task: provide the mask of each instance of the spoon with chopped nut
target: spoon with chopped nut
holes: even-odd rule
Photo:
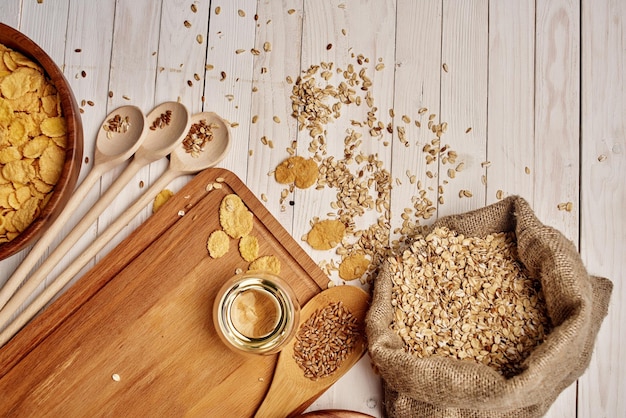
[[[32,274],[20,289],[13,295],[0,312],[0,324],[5,323],[12,314],[21,306],[46,278],[62,258],[85,233],[141,168],[166,156],[179,146],[191,123],[190,115],[185,106],[177,102],[165,102],[154,108],[146,118],[146,122],[151,123],[148,127],[144,124],[134,129],[130,115],[122,116],[118,113],[107,120],[100,131],[104,134],[98,136],[97,148],[95,160],[104,155],[113,155],[112,150],[120,156],[127,148],[125,138],[114,136],[116,134],[140,135],[139,147],[135,150],[133,158],[123,171],[105,192],[54,250]],[[21,282],[28,271],[20,267],[13,276]],[[66,210],[70,213],[75,211],[80,201],[76,201],[76,206],[67,205]]]
[[[230,147],[230,132],[229,127],[224,120],[214,113],[208,112],[202,112],[192,116],[187,134],[170,155],[169,167],[153,185],[128,208],[111,224],[62,272],[0,333],[0,346],[6,342],[59,292],[101,249],[143,209],[150,204],[154,197],[174,179],[183,175],[194,174],[218,164],[226,155]],[[199,148],[184,144],[201,144]],[[0,316],[5,314],[1,311]]]
[[[362,357],[366,349],[364,322],[369,300],[367,293],[358,287],[346,285],[332,287],[323,291],[311,299],[301,310],[299,328],[293,341],[280,352],[271,385],[263,402],[255,414],[255,418],[283,416],[291,416],[302,412],[316,399],[342,376]]]
[[[106,117],[101,129],[99,129],[96,140],[96,148],[94,154],[94,166],[74,192],[63,210],[52,224],[39,239],[19,266],[0,291],[0,309],[2,309],[55,238],[84,199],[91,188],[102,175],[131,158],[143,142],[145,135],[144,127],[146,123],[144,113],[137,106],[123,106],[114,110]],[[0,325],[4,322],[0,321]]]

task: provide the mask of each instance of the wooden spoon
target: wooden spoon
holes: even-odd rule
[[[294,359],[294,349],[295,339],[280,352],[270,388],[262,404],[255,414],[255,418],[274,417],[283,417],[297,415],[303,411],[326,390],[348,371],[365,353],[366,347],[364,332],[364,322],[369,300],[367,293],[361,289],[353,286],[345,285],[332,287],[323,291],[311,299],[303,308],[300,315],[300,324],[304,323],[314,312],[327,306],[332,303],[341,301],[362,326],[363,332],[356,344],[342,363],[337,371],[329,376],[314,380],[305,377],[303,371]]]
[[[333,409],[331,410],[326,410],[312,411],[298,416],[298,418],[374,418],[370,415],[354,411],[345,410]]]
[[[42,235],[13,274],[0,290],[0,309],[2,309],[52,242],[57,236],[75,210],[82,202],[89,191],[95,183],[103,174],[131,158],[135,151],[140,147],[145,135],[145,116],[139,108],[134,106],[124,106],[114,110],[106,117],[105,122],[118,115],[124,120],[129,120],[128,129],[125,133],[110,133],[101,128],[98,132],[96,140],[96,149],[94,155],[94,166],[70,198],[63,210],[55,220]]]
[[[194,115],[191,119],[191,125],[204,119],[208,124],[213,123],[217,124],[218,128],[214,130],[214,138],[206,147],[205,151],[200,153],[199,157],[193,157],[185,151],[182,145],[178,146],[170,156],[170,164],[168,168],[158,180],[111,224],[45,289],[39,294],[35,300],[9,324],[0,334],[0,347],[14,335],[68,283],[99,251],[145,207],[153,200],[156,195],[174,179],[182,175],[195,173],[216,165],[225,157],[230,147],[230,131],[228,125],[220,117],[213,113],[204,112]]]
[[[177,102],[165,102],[151,111],[147,118],[147,122],[150,123],[170,111],[170,123],[159,129],[152,130],[145,127],[144,138],[130,163],[116,180],[89,210],[72,230],[55,249],[33,273],[19,290],[14,294],[0,311],[0,324],[6,323],[13,314],[17,312],[20,308],[44,281],[47,276],[67,253],[97,219],[140,169],[145,166],[166,156],[181,143],[190,126],[190,116],[185,106]],[[21,267],[23,262],[10,279],[23,281],[24,277],[16,276],[17,272],[22,273]],[[110,142],[123,142],[116,138],[111,138]]]

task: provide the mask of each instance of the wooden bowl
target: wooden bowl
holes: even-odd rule
[[[0,22],[0,43],[31,58],[43,68],[49,78],[54,84],[60,96],[63,115],[66,119],[67,131],[67,144],[65,160],[61,175],[53,190],[48,203],[34,221],[12,241],[0,244],[0,260],[8,258],[36,241],[62,210],[73,192],[76,185],[82,164],[83,148],[83,128],[78,106],[69,84],[60,69],[48,55],[37,44],[20,32]]]

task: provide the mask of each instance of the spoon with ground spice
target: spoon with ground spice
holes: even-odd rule
[[[0,333],[0,347],[6,342],[59,292],[63,289],[80,270],[120,231],[143,209],[150,204],[154,197],[174,179],[183,175],[194,174],[218,164],[226,155],[230,147],[230,132],[229,127],[221,117],[211,112],[202,112],[192,116],[187,134],[170,155],[169,167],[146,192],[142,195],[112,223],[62,272]]]
[[[362,356],[366,350],[364,323],[369,301],[368,293],[357,287],[346,285],[332,287],[323,291],[311,299],[301,310],[299,327],[294,340],[281,351],[279,355],[272,382],[263,402],[255,414],[255,418],[290,416],[300,413],[349,370]]]

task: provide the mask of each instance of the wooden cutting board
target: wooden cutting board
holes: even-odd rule
[[[248,265],[239,254],[236,240],[231,240],[229,252],[222,258],[210,259],[206,247],[207,236],[214,230],[220,229],[218,211],[221,200],[227,193],[237,193],[255,216],[253,234],[259,238],[260,255],[276,255],[281,261],[281,276],[292,285],[301,305],[328,285],[328,278],[235,175],[223,169],[209,169],[199,174],[53,304],[0,350],[0,416],[212,416],[252,416],[268,390],[277,356],[247,356],[230,351],[220,340],[213,326],[211,310],[218,287],[239,268],[245,271]],[[223,188],[206,192],[206,185],[223,178]]]

